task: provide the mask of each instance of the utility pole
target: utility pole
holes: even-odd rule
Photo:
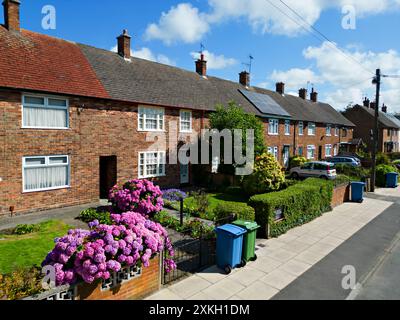
[[[379,109],[381,82],[381,71],[382,70],[378,69],[376,71],[376,75],[372,83],[376,85],[376,102],[375,111],[374,128],[373,141],[372,164],[371,191],[375,193],[376,177],[376,160],[378,151],[378,147],[379,143],[378,144],[379,136]]]

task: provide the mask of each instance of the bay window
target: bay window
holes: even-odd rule
[[[49,190],[64,188],[69,187],[69,179],[70,165],[68,156],[32,156],[32,157],[23,157],[23,191],[26,192]]]
[[[165,167],[166,161],[165,157],[166,153],[164,152],[155,151],[153,152],[139,152],[139,178],[147,178],[163,176],[165,175]]]
[[[138,127],[140,131],[163,131],[164,129],[164,110],[163,108],[151,107],[139,107],[138,118]]]
[[[24,95],[22,105],[23,109],[22,114],[22,128],[55,129],[68,129],[69,123],[68,100],[59,98],[31,95]]]
[[[191,132],[192,130],[192,113],[191,111],[187,111],[181,110],[180,113],[180,132]]]

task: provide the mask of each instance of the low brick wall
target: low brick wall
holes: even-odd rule
[[[344,185],[339,186],[335,188],[334,187],[332,200],[331,205],[331,207],[334,208],[344,203],[344,202],[348,202],[350,199],[350,187],[349,183]]]

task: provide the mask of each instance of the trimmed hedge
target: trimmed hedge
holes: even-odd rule
[[[376,186],[384,188],[386,187],[386,177],[388,173],[397,172],[398,172],[397,168],[393,167],[395,166],[382,164],[380,165],[378,165],[376,169]]]
[[[322,215],[323,213],[331,210],[331,204],[333,193],[333,182],[314,178],[310,178],[306,180],[288,188],[282,191],[253,196],[249,201],[249,205],[255,209],[255,220],[261,227],[259,230],[261,236],[265,238],[278,236],[285,233],[290,229],[304,224]],[[275,209],[282,209],[284,217],[281,221],[275,221]]]
[[[229,203],[226,203],[222,204],[218,204],[218,206],[214,209],[215,219],[216,221],[224,219],[234,214],[235,218],[235,219],[239,219],[247,221],[254,221],[255,219],[255,210],[251,207],[243,204]]]

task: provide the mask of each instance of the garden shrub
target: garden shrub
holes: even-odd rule
[[[299,167],[308,162],[308,161],[305,157],[299,156],[295,156],[291,158],[290,159],[290,168],[292,168]]]
[[[40,292],[44,291],[42,287],[41,283],[43,276],[41,272],[41,268],[35,266],[27,269],[24,268],[18,269],[9,274],[0,275],[0,300],[15,300],[23,298],[40,293]]]
[[[235,219],[239,219],[247,221],[254,221],[255,219],[255,213],[254,208],[251,207],[244,204],[226,203],[222,204],[218,204],[216,208],[214,210],[215,220],[217,221],[222,220],[232,215],[233,215]]]
[[[110,191],[109,196],[109,200],[112,204],[113,213],[133,212],[137,212],[145,216],[152,216],[163,209],[163,204],[162,193],[159,187],[155,185],[149,180],[130,180],[121,186],[115,185]]]
[[[398,172],[397,168],[393,167],[395,166],[382,164],[380,165],[378,165],[376,169],[376,186],[381,187],[386,187],[386,176],[388,173],[397,172]]]
[[[336,164],[335,167],[337,174],[340,174],[359,179],[364,178],[368,176],[370,176],[370,170],[366,169],[362,167],[357,167],[344,164]]]
[[[98,220],[100,224],[106,224],[110,225],[112,223],[111,219],[110,214],[109,212],[100,210],[95,208],[89,208],[84,210],[83,210],[78,217],[81,221],[88,223],[94,221],[94,220]]]
[[[378,153],[376,159],[376,164],[379,165],[383,164],[386,165],[390,165],[391,161],[388,155],[383,153]]]
[[[285,176],[279,163],[274,157],[274,156],[268,153],[266,153],[261,156],[257,157],[254,166],[254,170],[252,174],[243,178],[243,191],[250,195],[260,194],[273,191],[277,191],[281,189],[285,181]]]
[[[262,237],[276,237],[286,232],[290,229],[308,222],[312,220],[326,212],[331,210],[331,203],[333,191],[333,182],[314,178],[310,178],[282,191],[253,196],[249,201],[249,205],[255,209],[255,220],[261,227],[259,232]],[[285,219],[278,222],[275,219],[275,211],[281,208]]]
[[[168,189],[162,191],[162,195],[163,199],[172,202],[179,201],[182,199],[183,199],[187,198],[187,194],[184,192],[178,189]]]
[[[40,231],[40,225],[30,224],[19,224],[13,229],[12,233],[16,235],[22,235],[29,234],[35,232]]]

